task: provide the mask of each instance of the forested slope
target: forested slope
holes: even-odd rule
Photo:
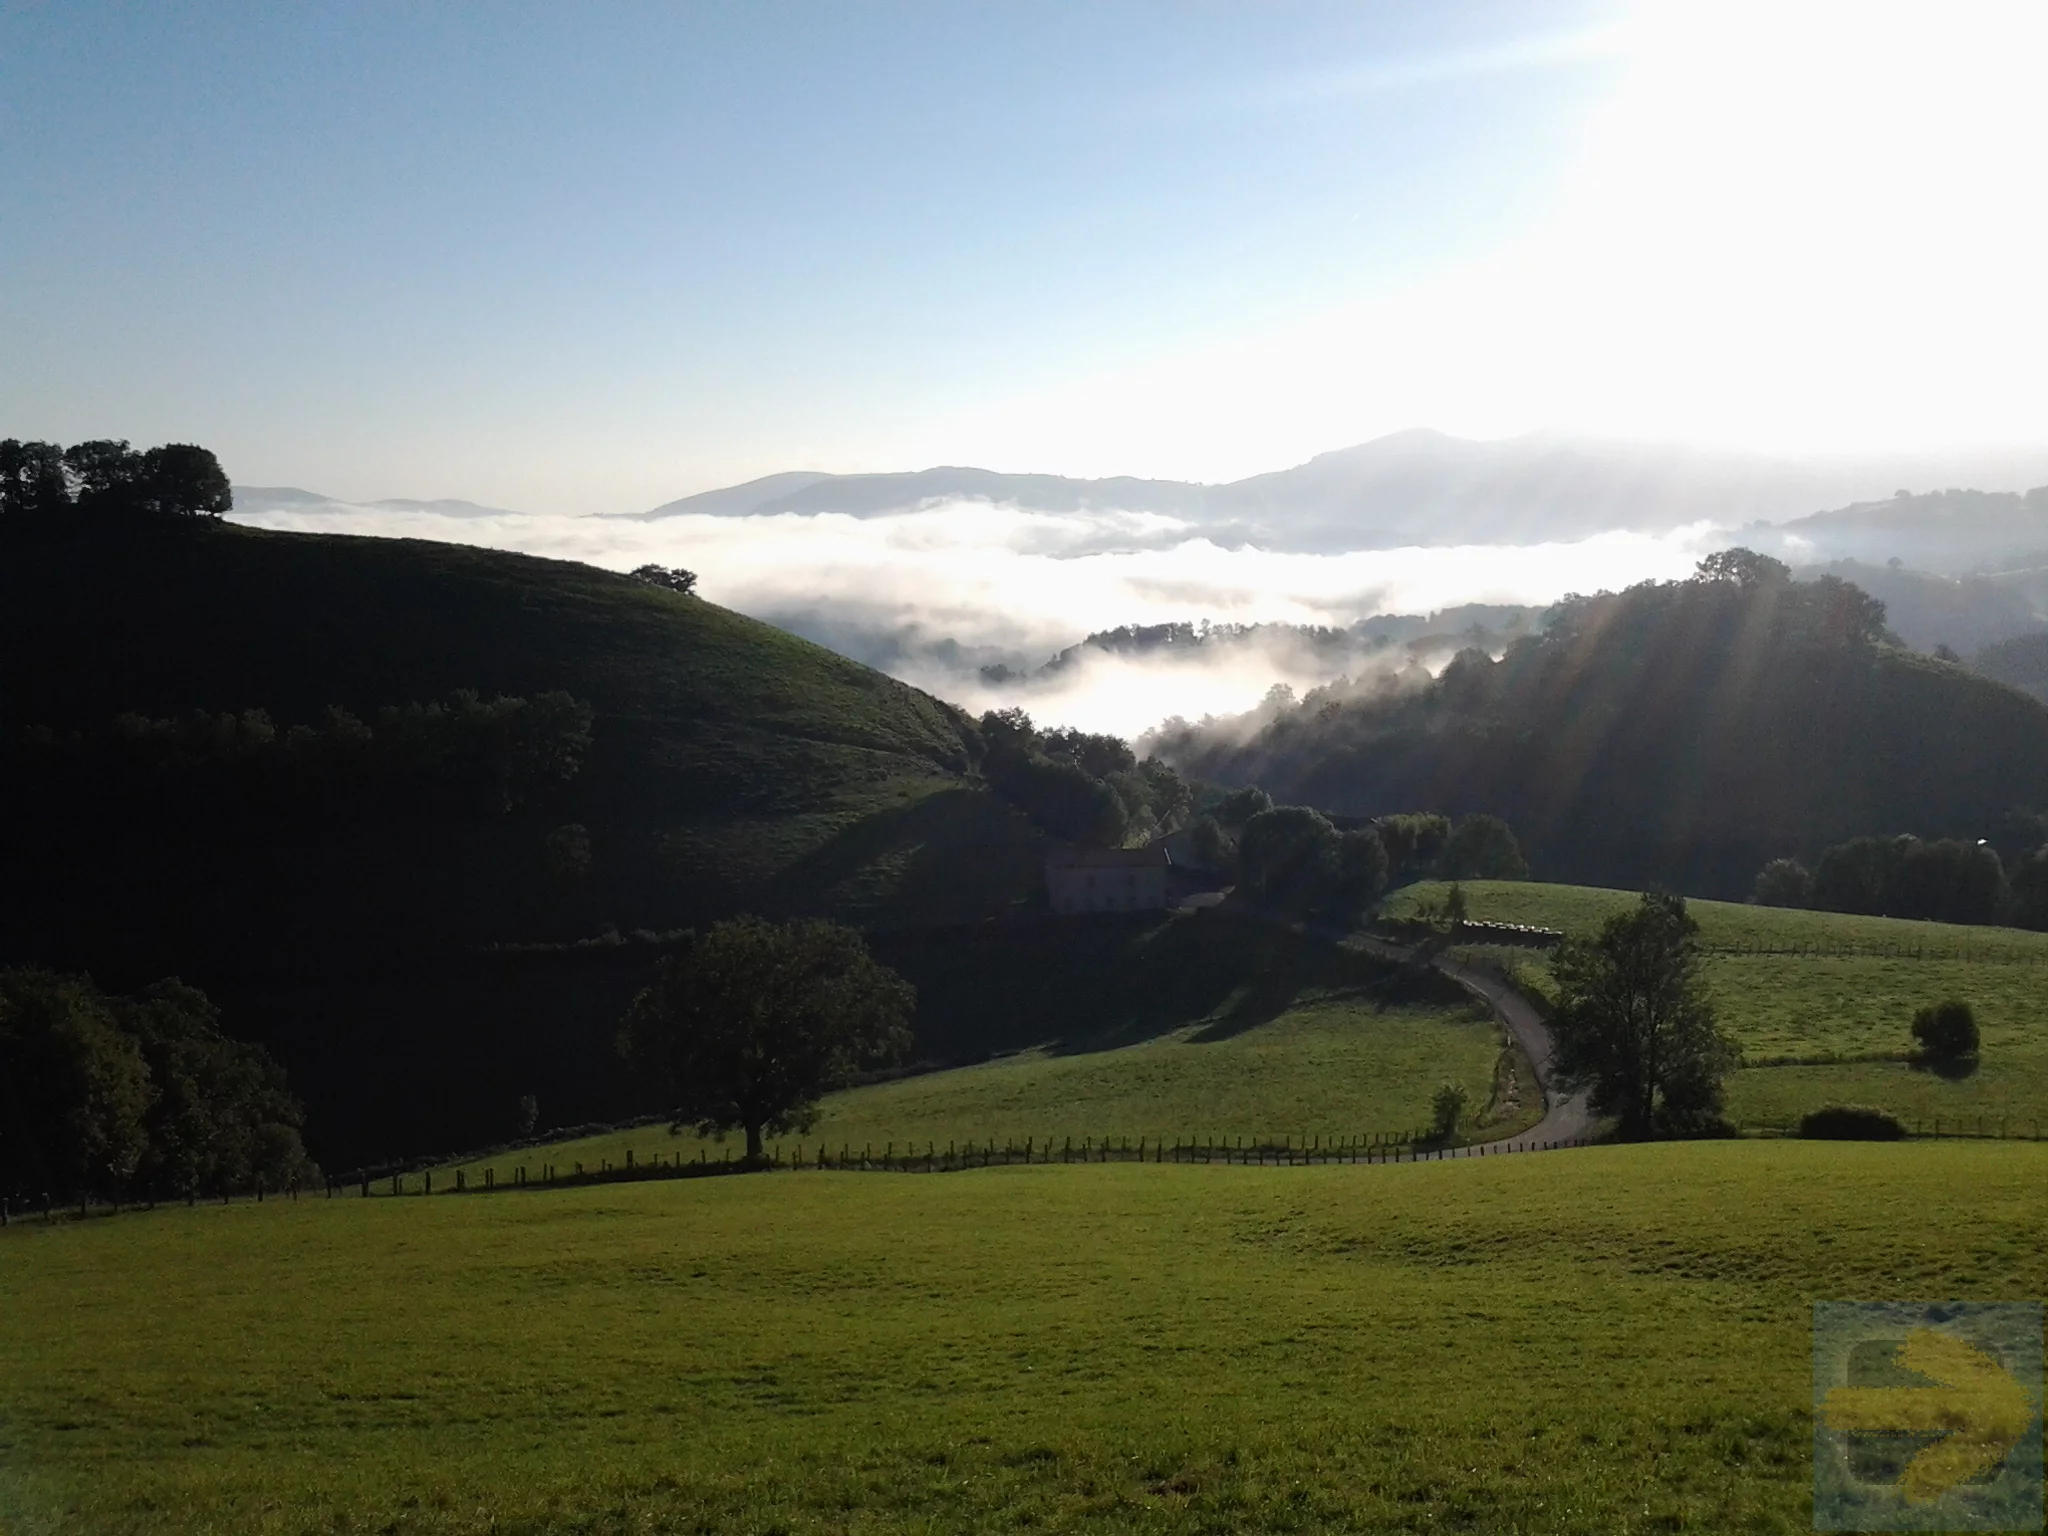
[[[1426,689],[1336,689],[1314,694],[1246,740],[1225,728],[1191,728],[1156,743],[1163,756],[1203,778],[1262,785],[1278,798],[1366,816],[1422,807],[1505,816],[1542,878],[1636,887],[1662,882],[1695,894],[1744,896],[1761,862],[1866,834],[1987,837],[2010,808],[2048,806],[2048,709],[2010,687],[1885,643],[1882,606],[1842,581],[1790,582],[1766,560],[1682,583],[1654,584],[1562,605],[1545,634],[1513,645],[1499,661],[1467,651]]]

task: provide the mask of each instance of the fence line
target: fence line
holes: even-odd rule
[[[1757,940],[1703,944],[1704,953],[1718,956],[1811,959],[1852,958],[1893,959],[1933,962],[2038,966],[2048,965],[2048,949],[2035,950],[1996,945],[1947,947],[1934,945],[1868,941],[1812,942],[1789,944]]]
[[[993,1167],[1110,1162],[1261,1167],[1404,1163],[1586,1145],[1583,1140],[1534,1143],[1441,1144],[1420,1133],[1404,1132],[1342,1137],[1283,1138],[1277,1142],[1252,1138],[1037,1138],[937,1143],[843,1143],[836,1151],[827,1143],[774,1144],[754,1165],[728,1147],[714,1161],[702,1147],[694,1159],[679,1152],[639,1161],[630,1151],[622,1164],[514,1165],[499,1179],[496,1165],[486,1166],[474,1180],[464,1168],[441,1178],[441,1193],[470,1193],[728,1175],[757,1169],[911,1173],[941,1173]],[[387,1189],[372,1187],[384,1179],[357,1181],[362,1197],[435,1194],[433,1175],[390,1174]]]
[[[1958,1117],[1938,1117],[1931,1120],[1908,1120],[1895,1116],[1907,1130],[1910,1139],[1955,1139],[2033,1142],[2043,1141],[2048,1119],[2025,1117],[1962,1116]],[[1739,1130],[1776,1137],[1799,1138],[1800,1122],[1745,1121]]]

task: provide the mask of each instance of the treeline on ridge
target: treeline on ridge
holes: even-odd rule
[[[574,779],[589,748],[592,709],[565,692],[485,698],[473,690],[458,690],[448,700],[386,705],[367,722],[342,707],[330,706],[316,723],[279,728],[265,709],[194,714],[175,720],[123,714],[95,732],[28,726],[9,747],[9,773],[46,805],[78,799],[128,816],[167,809],[235,821],[254,817],[316,823],[349,810],[501,814],[537,802]]]
[[[96,516],[162,518],[218,518],[232,508],[232,492],[227,475],[211,450],[192,444],[166,444],[138,452],[126,440],[92,440],[64,448],[49,442],[0,439],[0,517],[17,524],[60,520],[73,513]]]

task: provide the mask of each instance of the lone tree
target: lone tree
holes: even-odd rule
[[[900,1060],[908,1046],[915,989],[873,958],[857,932],[819,919],[779,925],[749,916],[716,924],[681,953],[662,962],[655,984],[640,993],[630,1007],[619,1044],[624,1054],[662,1087],[675,1130],[691,1125],[702,1134],[743,1129],[749,1162],[761,1159],[763,1134],[808,1130],[824,1093],[847,1085],[864,1063]]]
[[[629,573],[632,579],[687,595],[693,594],[697,583],[697,573],[681,568],[668,568],[652,562],[636,568]]]
[[[1632,1137],[1706,1129],[1717,1121],[1722,1099],[1721,1078],[1735,1064],[1736,1052],[1720,1031],[1701,977],[1698,928],[1681,897],[1646,892],[1635,909],[1609,918],[1596,938],[1567,940],[1553,963],[1560,999],[1552,1024],[1559,1074],[1569,1085],[1589,1087],[1595,1111],[1617,1116],[1621,1135]]]

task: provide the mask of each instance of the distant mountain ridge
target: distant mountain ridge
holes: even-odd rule
[[[1805,518],[1825,507],[1872,503],[1903,484],[1978,483],[2025,485],[2048,479],[2048,449],[1799,461],[1748,453],[1540,434],[1483,443],[1418,428],[1318,456],[1301,465],[1220,485],[1128,477],[1092,479],[950,467],[884,474],[787,473],[687,497],[626,517],[646,521],[689,515],[744,516],[829,513],[869,518],[945,501],[977,501],[1048,512],[1120,511],[1174,515],[1219,543],[1306,552],[1467,543],[1528,543],[1581,538],[1616,528],[1661,531],[1701,522],[1730,527]],[[1813,551],[1823,559],[1860,553],[1827,545]]]
[[[1864,501],[1794,520],[1774,530],[1784,550],[1796,556],[1803,550],[1818,550],[1831,559],[1891,560],[1947,576],[2010,568],[2017,563],[2042,563],[2048,548],[2048,483],[2020,493],[1953,488],[1916,495],[1902,491],[1882,500]]]
[[[519,516],[524,514],[453,498],[431,499],[389,498],[365,502],[349,502],[320,493],[290,486],[274,487],[236,485],[232,487],[235,513],[247,515],[269,512],[305,512],[331,509],[338,512],[359,511],[392,511],[421,512],[457,517]]]

